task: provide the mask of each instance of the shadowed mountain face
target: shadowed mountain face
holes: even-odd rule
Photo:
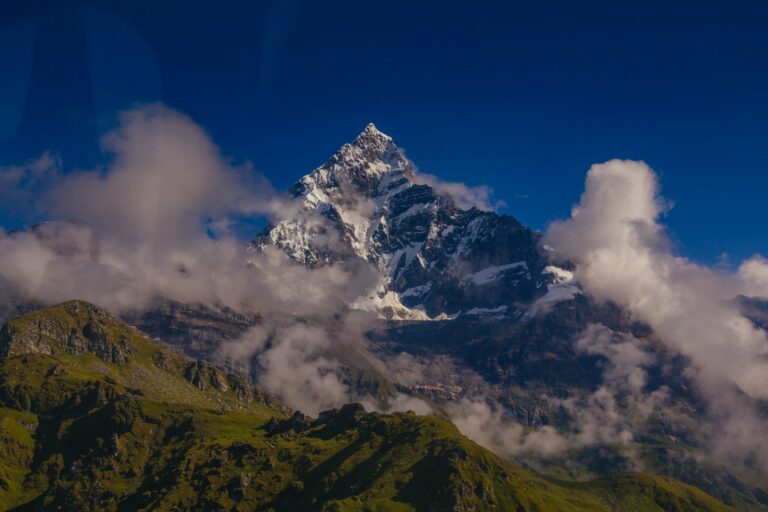
[[[414,511],[450,510],[581,511],[722,511],[732,510],[695,487],[651,474],[627,474],[586,483],[554,481],[510,465],[462,436],[448,420],[405,413],[390,414],[366,413],[361,406],[353,404],[322,413],[317,420],[294,413],[237,377],[200,361],[192,361],[161,347],[94,305],[73,300],[58,306],[34,311],[11,321],[0,330],[0,507],[4,510],[66,510],[70,511],[173,510],[391,510]]]

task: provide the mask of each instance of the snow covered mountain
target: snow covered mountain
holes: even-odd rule
[[[350,144],[346,144],[322,165],[298,181],[290,193],[302,204],[298,214],[267,227],[252,244],[255,250],[270,244],[279,247],[294,259],[312,268],[353,257],[368,261],[378,269],[381,278],[375,290],[355,303],[353,307],[377,311],[384,317],[398,319],[424,319],[471,315],[513,316],[524,314],[521,306],[546,293],[548,284],[556,280],[538,246],[536,234],[511,217],[477,209],[460,209],[450,196],[440,194],[420,177],[414,166],[390,137],[370,123]]]
[[[691,378],[687,359],[666,345],[658,335],[616,304],[600,302],[582,292],[569,269],[553,266],[537,234],[509,216],[459,205],[432,179],[423,177],[391,138],[370,125],[356,138],[295,184],[284,216],[257,235],[250,247],[253,252],[277,248],[297,262],[313,269],[346,261],[353,270],[364,260],[377,271],[378,283],[349,306],[379,313],[379,321],[364,315],[366,332],[344,332],[343,319],[290,310],[285,317],[312,330],[274,345],[284,327],[267,313],[233,310],[221,304],[184,303],[159,297],[148,309],[123,313],[123,319],[143,332],[198,359],[221,362],[223,344],[239,339],[250,345],[250,329],[264,327],[271,337],[255,355],[244,356],[253,382],[267,383],[272,356],[297,365],[276,366],[287,379],[277,384],[301,388],[303,371],[336,376],[352,397],[391,400],[393,396],[421,397],[458,418],[471,418],[477,430],[499,451],[549,475],[588,478],[644,469],[675,477],[699,486],[743,510],[768,510],[768,486],[763,475],[710,463],[695,462],[709,442],[702,427],[707,405]],[[79,248],[78,259],[92,259],[96,240],[88,229],[78,231],[83,239],[72,246],[56,223],[38,225],[30,232],[59,255]],[[738,304],[757,326],[768,325],[768,302],[743,297]],[[35,307],[26,300],[0,300],[0,317],[11,317]],[[548,439],[569,449],[550,452],[527,451],[528,440]],[[349,314],[351,324],[360,318]]]

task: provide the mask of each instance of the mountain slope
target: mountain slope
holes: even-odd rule
[[[39,401],[64,400],[63,396],[54,398],[51,387],[41,388],[43,382],[48,387],[53,382],[69,383],[72,379],[49,379],[61,375],[77,375],[80,380],[102,379],[152,400],[165,400],[192,405],[231,410],[260,409],[265,406],[279,407],[279,403],[273,398],[259,391],[239,375],[225,372],[203,361],[196,361],[162,348],[104,310],[86,302],[74,300],[55,307],[40,309],[13,319],[0,329],[0,357],[4,359],[2,392],[6,401],[12,403],[17,393],[20,401],[29,400]]]
[[[316,421],[294,413],[234,377],[203,363],[191,361],[163,349],[97,307],[74,301],[33,312],[8,322],[0,336],[0,509],[10,510],[556,510],[568,511],[633,510],[730,510],[709,495],[673,480],[650,475],[624,475],[587,484],[549,480],[507,464],[465,438],[447,420],[404,413],[388,415],[364,412],[360,406],[351,405],[321,414]]]

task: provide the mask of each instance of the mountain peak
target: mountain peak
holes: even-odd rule
[[[359,141],[364,141],[373,139],[391,142],[392,138],[379,130],[372,121],[365,126],[365,127],[361,133],[356,137],[355,142],[356,143]]]
[[[366,197],[372,197],[387,192],[394,186],[399,186],[407,183],[413,175],[413,170],[403,151],[394,143],[392,138],[379,130],[373,123],[369,123],[351,143],[346,143],[325,163],[301,179],[296,186],[297,194],[309,198],[312,209],[320,203],[327,203],[333,195],[343,202],[356,202],[355,198],[347,196],[351,194],[361,194]],[[322,198],[316,192],[320,190],[325,191]]]
[[[363,152],[366,158],[371,159],[382,158],[384,155],[395,152],[399,149],[395,144],[390,136],[380,131],[373,123],[369,123],[357,136],[350,144],[346,144],[341,150],[342,153],[351,152],[355,153],[359,152]]]

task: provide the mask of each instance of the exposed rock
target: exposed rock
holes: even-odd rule
[[[87,302],[74,300],[61,304],[61,314],[42,314],[38,312],[29,313],[7,323],[0,331],[0,357],[7,357],[25,354],[55,354],[59,353],[78,354],[89,352],[106,362],[123,364],[130,358],[130,348],[128,340],[131,334],[130,329],[104,310]]]

